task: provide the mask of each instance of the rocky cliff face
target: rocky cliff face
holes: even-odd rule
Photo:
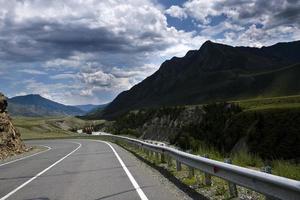
[[[0,94],[0,159],[3,159],[9,156],[17,154],[24,152],[26,148],[20,137],[20,133],[16,130],[11,121],[10,117],[6,111],[7,105],[7,99],[1,92]]]
[[[161,141],[169,141],[171,137],[173,137],[177,135],[181,132],[183,127],[188,125],[195,124],[199,124],[201,121],[203,117],[204,111],[201,109],[197,107],[186,107],[179,112],[174,115],[175,114],[170,114],[168,113],[157,115],[153,118],[146,122],[139,130],[139,132],[143,133],[142,136],[143,139],[147,139]]]

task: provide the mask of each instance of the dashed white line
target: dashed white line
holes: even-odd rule
[[[21,189],[34,180],[46,172],[69,156],[79,149],[82,145],[81,144],[76,142],[71,142],[74,143],[79,144],[79,146],[71,152],[54,163],[42,171],[37,174],[33,177],[18,187],[6,195],[4,197],[0,198],[0,200],[5,200],[15,193],[19,190]]]
[[[104,141],[94,140],[92,141],[94,141],[107,144],[112,150],[117,158],[122,167],[127,175],[132,184],[140,197],[141,200],[148,200],[147,196],[145,194],[132,175],[120,157],[114,148],[110,143]]]
[[[34,154],[30,155],[17,159],[11,161],[1,164],[0,163],[0,167],[5,165],[13,163],[18,161],[23,160],[30,157],[35,156],[39,154],[44,153],[52,149],[51,148],[51,147],[43,145],[37,145],[39,146],[43,146],[47,148],[48,149],[40,152],[38,152]]]

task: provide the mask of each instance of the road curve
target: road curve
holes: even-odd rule
[[[154,176],[151,169],[142,165],[140,161],[123,149],[114,144],[103,142],[88,140],[41,140],[28,142],[29,145],[41,145],[48,146],[50,149],[41,153],[0,166],[0,200],[10,199],[19,200],[48,200],[79,199],[86,200],[91,199],[95,200],[106,199],[112,199],[129,200],[140,199],[144,200],[151,199],[181,199],[186,198],[175,188],[168,185],[170,183],[164,183]]]

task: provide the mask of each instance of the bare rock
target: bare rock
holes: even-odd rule
[[[7,99],[1,92],[0,95],[0,110],[1,114],[3,111],[4,113],[7,107]]]
[[[6,111],[7,105],[7,99],[1,92],[0,95],[0,159],[3,159],[9,156],[18,154],[23,152],[27,149],[21,139],[20,134],[15,128],[12,123],[12,121],[10,117]]]

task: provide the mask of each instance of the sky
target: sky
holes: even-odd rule
[[[188,50],[199,49],[206,40],[237,46],[253,46],[258,47],[271,45],[280,42],[300,40],[300,0],[150,0],[0,0],[0,91],[9,97],[30,94],[38,94],[55,101],[68,105],[87,104],[103,104],[111,101],[121,92],[129,89],[157,70],[162,62],[175,56],[184,56]]]

